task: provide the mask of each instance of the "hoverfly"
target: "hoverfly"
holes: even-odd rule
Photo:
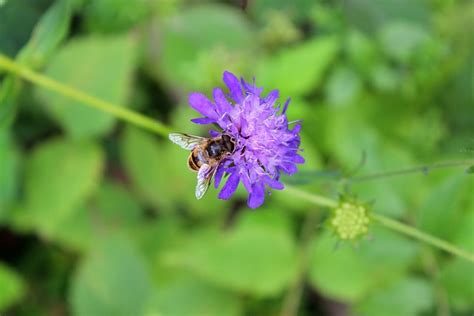
[[[195,193],[196,198],[200,199],[204,196],[219,165],[223,160],[232,154],[235,148],[235,140],[230,136],[226,134],[212,138],[208,138],[191,135],[183,133],[169,133],[169,139],[174,143],[187,150],[192,150],[188,158],[188,167],[192,170],[198,172],[197,179],[197,183]]]

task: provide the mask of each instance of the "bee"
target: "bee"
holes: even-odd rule
[[[198,171],[197,182],[195,193],[196,199],[201,199],[205,194],[218,167],[222,161],[233,153],[235,148],[235,139],[226,134],[212,138],[208,138],[191,135],[183,133],[169,133],[169,139],[174,143],[187,150],[190,150],[191,152],[188,158],[188,167],[193,171]]]

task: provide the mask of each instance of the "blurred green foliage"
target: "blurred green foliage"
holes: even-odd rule
[[[147,316],[278,315],[337,315],[385,316],[398,315],[471,315],[474,311],[474,265],[374,225],[370,230],[370,240],[363,239],[355,245],[338,243],[323,223],[328,213],[284,192],[273,192],[263,208],[250,212],[245,205],[245,192],[241,187],[232,201],[217,200],[217,191],[211,188],[203,200],[194,199],[195,175],[186,168],[187,153],[168,141],[57,94],[23,82],[0,71],[0,315],[142,315]],[[282,101],[292,98],[288,114],[291,120],[303,119],[302,145],[307,163],[287,182],[332,198],[346,189],[374,205],[374,211],[397,218],[474,253],[474,176],[457,168],[345,184],[338,175],[359,175],[449,160],[472,159],[474,140],[474,44],[468,30],[474,29],[474,6],[471,1],[439,0],[346,0],[250,1],[244,12],[235,1],[151,0],[128,1],[96,0],[4,0],[0,2],[0,52],[59,81],[116,104],[128,107],[165,122],[178,131],[204,135],[208,131],[189,122],[196,114],[186,104],[186,94],[198,90],[210,95],[212,87],[221,85],[222,71],[231,70],[270,90],[280,89]],[[316,213],[319,222],[306,235],[301,231]],[[288,301],[295,295],[300,302],[298,311],[287,307]]]

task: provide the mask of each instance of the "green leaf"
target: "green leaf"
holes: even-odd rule
[[[474,303],[472,299],[474,296],[474,265],[466,260],[457,258],[443,265],[443,266],[440,272],[440,280],[445,289],[449,302],[457,309],[467,311],[474,309]]]
[[[401,77],[399,73],[395,69],[388,66],[382,63],[380,63],[373,66],[370,79],[375,88],[383,92],[395,92],[401,82]],[[405,126],[400,126],[405,132],[410,133],[410,136],[413,137],[413,133],[405,128]],[[418,120],[420,117],[412,118]]]
[[[167,81],[180,87],[185,86],[195,89],[208,89],[220,83],[223,70],[231,70],[241,74],[247,69],[250,74],[255,56],[254,52],[256,47],[255,33],[252,29],[250,24],[242,13],[228,6],[213,4],[191,6],[159,24],[152,25],[150,32],[150,43],[148,59],[149,69],[158,79]],[[157,32],[163,37],[159,50],[154,44]]]
[[[409,278],[400,280],[386,287],[379,289],[355,306],[356,315],[373,316],[396,316],[400,315],[409,316],[414,316],[421,315],[423,312],[430,311],[435,300],[434,295],[434,291],[431,285],[425,280],[418,278],[409,277]]]
[[[431,192],[419,210],[417,215],[419,228],[438,237],[450,240],[453,235],[457,231],[460,224],[460,217],[466,206],[467,198],[472,196],[474,188],[472,181],[468,175],[460,173],[444,179],[443,181],[433,188]]]
[[[357,73],[350,68],[346,66],[339,66],[334,72],[329,79],[326,87],[327,99],[330,104],[336,106],[347,106],[347,105],[357,101],[357,97],[360,92],[362,83]]]
[[[128,94],[131,73],[134,65],[134,42],[128,37],[122,36],[120,37],[86,37],[72,40],[55,55],[45,72],[47,76],[97,97],[121,106],[126,103],[126,98]],[[47,111],[70,135],[76,138],[82,138],[103,135],[111,131],[116,119],[112,116],[96,109],[91,108],[80,102],[47,90],[38,89],[38,96],[43,102]]]
[[[178,316],[186,315],[187,316],[221,316],[219,315],[233,316],[242,315],[242,310],[241,303],[239,299],[236,295],[192,278],[185,278],[181,278],[172,283],[160,288],[156,292],[151,302],[151,306],[145,315],[153,316],[155,315]]]
[[[473,253],[474,253],[474,198],[471,197],[470,207],[469,205],[466,209],[466,213],[462,217],[453,238],[454,243],[464,249]]]
[[[114,226],[121,226],[128,225],[139,222],[142,218],[141,207],[131,193],[122,186],[110,182],[106,182],[101,186],[97,195],[92,203],[92,208],[95,208],[103,218],[103,221]]]
[[[340,163],[344,170],[350,170],[359,164],[364,154],[366,158],[362,170],[359,174],[368,174],[381,171],[398,169],[402,165],[414,165],[415,163],[412,153],[402,146],[385,137],[368,119],[368,109],[357,104],[342,108],[332,109],[320,113],[327,118],[322,122],[323,126],[322,139],[326,148]],[[407,185],[405,177],[395,177],[378,181],[367,181],[358,183],[352,188],[360,199],[367,201],[383,201],[383,205],[379,211],[392,216],[401,216],[407,207],[407,200],[404,195],[410,196],[411,190],[416,184],[414,179],[411,185]]]
[[[41,16],[48,8],[51,2],[52,1],[44,0],[32,2],[29,0],[16,0],[14,1],[3,1],[0,7],[0,51],[9,56],[15,56],[24,44],[28,41],[35,26],[41,18]]]
[[[16,100],[19,92],[21,88],[20,80],[12,76],[8,76],[2,81],[2,85],[0,85],[0,128],[4,128],[8,127],[13,121],[16,114]]]
[[[397,177],[361,182],[354,187],[354,191],[358,196],[366,201],[375,201],[377,211],[384,214],[397,217],[401,217],[407,210],[410,200],[414,192],[414,188],[417,188],[421,180],[422,175],[416,175],[409,178],[409,176]],[[379,171],[395,170],[401,166],[410,166],[416,164],[413,154],[406,148],[389,140],[377,137],[377,142],[372,144],[373,147],[366,152],[367,158],[367,163],[359,173],[361,175],[375,173]],[[407,184],[407,178],[410,179]]]
[[[440,272],[440,277],[441,283],[444,287],[450,303],[453,307],[461,311],[469,311],[474,309],[474,302],[472,299],[474,296],[474,264],[463,259],[459,258],[455,258],[443,265]],[[474,199],[471,194],[472,190],[466,192],[469,204],[461,209],[465,212],[456,227],[453,240],[456,245],[469,252],[474,253]]]
[[[55,2],[41,18],[33,30],[32,35],[27,44],[19,52],[17,60],[33,69],[37,69],[43,66],[66,36],[69,30],[70,21],[73,13],[71,0],[60,0]],[[3,81],[3,85],[0,88],[0,126],[6,126],[12,122],[15,114],[17,104],[16,100],[22,86],[21,81],[17,80],[12,74]],[[20,14],[25,17],[25,10],[23,9]],[[15,31],[18,27],[18,23],[15,23]],[[21,21],[20,25],[23,25],[25,21]]]
[[[182,226],[181,218],[176,216],[166,216],[166,218],[161,218],[157,221],[147,221],[130,229],[129,234],[137,248],[145,255],[145,259],[150,263],[150,270],[151,278],[156,285],[163,286],[183,276],[184,271],[181,269],[177,269],[167,264],[163,259],[163,255],[180,247],[189,239],[188,228]]]
[[[347,35],[347,46],[346,48],[348,56],[352,66],[358,73],[366,75],[374,66],[380,63],[381,57],[379,53],[375,42],[370,39],[368,35],[356,29],[350,29]]]
[[[151,2],[146,0],[137,0],[132,2],[127,0],[100,0],[91,2],[85,7],[84,14],[84,22],[87,29],[92,32],[107,33],[114,33],[126,31],[140,22],[142,22],[151,14]]]
[[[386,110],[381,107],[378,111],[378,114],[374,113],[378,117],[382,117],[377,122],[379,130],[384,130],[392,135],[406,148],[416,148],[417,156],[422,157],[430,157],[438,148],[440,143],[447,135],[448,129],[446,125],[445,115],[439,107],[433,107],[423,111],[423,116],[418,116],[407,107],[398,110],[390,105],[394,112],[383,114]],[[427,163],[426,159],[423,163]],[[400,119],[403,117],[402,122]],[[439,159],[444,159],[440,157]]]
[[[408,62],[410,57],[428,41],[429,35],[423,27],[414,23],[400,22],[393,22],[385,25],[379,32],[379,37],[382,47],[387,55],[401,62]]]
[[[42,17],[38,24],[34,28],[32,35],[26,46],[21,49],[19,56],[19,61],[24,62],[34,69],[36,69],[43,66],[67,35],[69,31],[69,27],[73,12],[73,5],[72,0],[59,0],[54,3]]]
[[[145,311],[147,302],[151,293],[151,286],[147,269],[143,260],[127,240],[116,238],[102,242],[88,254],[80,265],[73,278],[69,299],[71,303],[73,314],[77,316],[93,316],[114,315],[118,316],[143,315]]]
[[[317,88],[323,79],[323,75],[337,55],[340,44],[338,38],[331,36],[326,36],[311,40],[297,46],[284,50],[277,54],[263,61],[258,69],[257,74],[258,81],[270,89],[277,88],[281,90],[283,96],[295,96],[304,95]]]
[[[99,189],[91,199],[85,202],[71,214],[60,223],[60,229],[54,231],[53,239],[63,244],[70,249],[84,251],[93,246],[96,240],[103,238],[116,233],[122,233],[143,223],[142,219],[142,209],[136,200],[120,185],[108,182],[104,182]]]
[[[384,24],[396,21],[407,21],[420,24],[424,26],[428,27],[430,22],[430,12],[428,4],[422,1],[400,0],[380,0],[375,2],[368,0],[359,0],[356,2],[348,2],[343,5],[342,8],[348,20],[346,22],[354,28],[361,28],[365,31],[372,32],[379,29],[384,26]]]
[[[264,26],[259,33],[262,45],[263,46],[270,51],[276,48],[294,43],[302,39],[302,31],[293,22],[288,12],[271,10],[264,15],[260,14],[256,16],[263,16],[264,20],[263,21]],[[253,9],[256,6],[252,6]]]
[[[62,229],[60,224],[74,212],[75,208],[81,204],[90,194],[100,180],[103,158],[100,148],[96,144],[89,142],[78,142],[58,138],[48,142],[44,142],[33,151],[28,159],[25,174],[25,200],[22,214],[27,226],[35,229],[41,233],[48,235],[58,229]]]
[[[375,227],[371,228],[375,240],[369,241],[362,240],[356,249],[348,244],[342,244],[336,248],[336,238],[331,238],[328,232],[316,237],[314,242],[309,276],[312,285],[323,294],[334,299],[350,302],[358,301],[370,292],[387,283],[400,278],[414,260],[417,252],[417,247],[410,241],[396,234]]]
[[[157,207],[162,207],[166,210],[170,209],[174,204],[167,193],[160,191],[166,188],[177,175],[171,171],[167,171],[164,164],[166,157],[165,144],[161,144],[156,141],[154,136],[143,131],[133,128],[127,128],[122,138],[122,155],[125,167],[131,179],[139,194],[143,196],[148,202]],[[173,177],[167,177],[166,174],[173,174]],[[183,168],[185,161],[185,157],[183,157]]]
[[[167,41],[179,41],[183,45],[186,40],[190,40],[188,44],[195,48],[211,48],[218,44],[235,49],[241,48],[247,45],[252,45],[252,41],[254,37],[251,33],[251,29],[243,14],[238,11],[225,6],[208,4],[190,8],[182,12],[171,20],[165,26],[165,34],[164,43],[170,43]],[[179,27],[180,22],[187,22]],[[196,52],[191,51],[187,54],[195,54]],[[206,36],[196,36],[200,34],[206,34]],[[219,24],[219,28],[214,27]],[[167,50],[168,54],[172,52]]]
[[[171,264],[183,267],[207,280],[227,289],[248,293],[262,297],[268,297],[280,294],[289,284],[296,272],[297,267],[295,246],[289,230],[285,225],[273,225],[266,222],[269,218],[281,216],[269,211],[263,212],[245,214],[246,220],[230,231],[224,233],[212,230],[208,230],[197,233],[191,239],[188,246],[170,253],[165,259]]]
[[[85,202],[84,204],[74,208],[60,220],[56,226],[62,228],[48,231],[48,238],[68,249],[75,252],[84,253],[88,251],[96,242],[100,238],[102,238],[109,233],[109,228],[108,223],[104,225],[102,222],[98,223],[95,220],[95,215],[92,210],[88,209]],[[103,229],[106,232],[102,233]]]
[[[297,0],[293,1],[279,0],[261,0],[249,3],[248,9],[256,19],[261,20],[268,16],[269,12],[283,12],[289,16],[296,21],[301,22],[306,20],[315,2],[312,0]]]
[[[130,176],[135,188],[141,196],[159,210],[164,211],[176,210],[179,206],[185,206],[187,210],[196,213],[208,213],[219,214],[228,202],[216,199],[217,191],[211,187],[204,198],[198,201],[195,199],[196,173],[190,171],[186,164],[190,152],[184,150],[167,140],[157,141],[154,136],[141,130],[129,128],[125,132],[122,141],[122,155],[126,170]]]
[[[16,148],[13,143],[9,133],[4,129],[0,129],[0,188],[2,188],[0,191],[0,223],[5,216],[8,210],[11,205],[15,200],[18,194],[19,188],[19,178],[20,156]]]
[[[26,287],[22,279],[12,270],[4,264],[0,263],[0,312],[4,310],[11,305],[19,301],[24,295],[26,291]]]

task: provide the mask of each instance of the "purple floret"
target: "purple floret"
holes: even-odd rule
[[[299,155],[300,135],[301,125],[298,121],[290,131],[286,114],[289,98],[281,110],[277,101],[279,97],[279,90],[273,90],[265,98],[261,97],[263,89],[248,83],[243,80],[239,81],[235,75],[227,71],[223,75],[223,79],[229,90],[227,96],[219,87],[213,90],[214,104],[203,94],[198,92],[190,94],[189,101],[192,108],[201,113],[204,117],[191,120],[196,124],[217,124],[223,131],[211,131],[211,135],[227,134],[235,138],[236,144],[233,154],[219,165],[215,175],[215,187],[217,188],[225,174],[230,175],[217,197],[221,199],[229,199],[233,194],[241,181],[249,193],[248,204],[249,208],[257,208],[264,202],[266,187],[279,190],[285,188],[279,180],[281,171],[289,175],[293,174],[298,171],[296,164],[304,163],[304,158]]]

